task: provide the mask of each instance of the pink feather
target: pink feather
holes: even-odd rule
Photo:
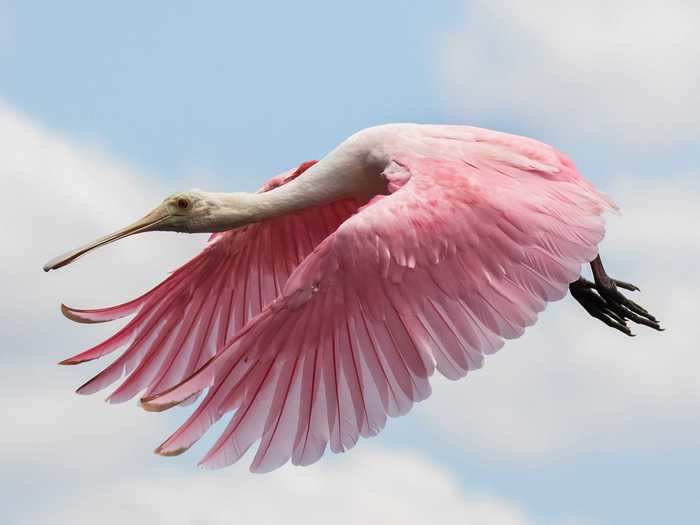
[[[343,200],[321,207],[315,207],[240,229],[212,235],[204,250],[149,292],[136,299],[117,306],[92,310],[80,310],[63,306],[65,316],[79,322],[104,322],[135,313],[134,318],[113,336],[96,346],[65,360],[60,364],[76,364],[101,357],[122,347],[128,347],[112,364],[78,389],[80,394],[91,394],[109,386],[127,374],[126,378],[108,399],[112,402],[123,402],[143,391],[150,395],[175,385],[199,368],[279,294],[291,272],[314,248],[344,220],[358,210],[353,200]],[[267,191],[285,184],[294,179],[316,162],[310,161],[270,180],[260,191]]]
[[[389,160],[384,172],[391,195],[375,197],[357,213],[347,201],[317,210],[313,241],[308,247],[289,235],[269,245],[276,232],[302,221],[301,213],[281,224],[270,221],[244,240],[266,248],[252,250],[253,267],[264,262],[274,247],[293,245],[304,253],[274,260],[271,282],[263,286],[252,283],[254,312],[238,323],[207,363],[177,385],[174,378],[158,383],[159,391],[142,400],[147,409],[164,409],[208,388],[207,394],[191,417],[156,450],[167,455],[183,452],[226,412],[235,411],[226,428],[201,463],[206,467],[220,467],[237,461],[256,441],[260,442],[250,470],[266,473],[290,460],[304,466],[319,459],[328,445],[336,453],[352,448],[360,437],[376,435],[385,425],[386,417],[404,414],[417,402],[430,396],[429,378],[435,369],[452,380],[482,366],[485,357],[534,323],[547,302],[561,299],[585,262],[594,258],[604,233],[603,212],[615,206],[579,176],[571,162],[554,149],[532,140],[474,128],[426,126],[420,136],[411,137],[411,149],[384,144]],[[238,306],[250,300],[243,283],[243,295],[230,303]]]

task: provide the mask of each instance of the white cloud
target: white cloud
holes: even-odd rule
[[[532,523],[521,510],[506,501],[489,496],[463,497],[455,481],[443,470],[412,453],[373,450],[308,468],[284,469],[265,476],[254,476],[237,469],[217,471],[184,473],[172,470],[134,479],[130,478],[89,495],[80,492],[57,508],[52,506],[40,513],[27,515],[25,523],[50,523],[57,525],[148,523],[225,525],[230,523],[263,525],[276,523],[312,525],[317,524],[379,524],[394,523],[409,524],[470,522],[497,525],[528,525]]]
[[[15,112],[0,100],[0,177],[3,193],[2,270],[0,277],[3,300],[0,304],[4,378],[0,387],[0,407],[8,422],[0,434],[0,463],[7,465],[28,464],[94,471],[108,463],[112,469],[126,456],[133,456],[134,443],[139,443],[142,458],[151,456],[150,446],[158,443],[168,430],[162,419],[151,418],[132,407],[108,407],[97,397],[89,399],[76,397],[72,391],[105,362],[80,367],[59,367],[54,363],[97,342],[115,330],[115,325],[76,325],[62,317],[58,308],[61,301],[78,306],[101,306],[125,301],[148,289],[197,250],[203,239],[165,234],[146,235],[104,249],[60,271],[45,274],[41,267],[49,258],[128,223],[155,206],[166,195],[166,189],[91,145],[80,145]],[[85,453],[88,461],[75,461],[76,455]],[[97,451],[110,449],[109,456]]]
[[[113,475],[124,471],[126,463],[131,469],[140,464],[147,465],[156,464],[158,457],[152,454],[152,448],[171,430],[163,417],[151,417],[131,404],[119,406],[107,405],[96,395],[89,398],[75,396],[73,392],[76,374],[63,374],[53,363],[47,362],[41,366],[25,364],[9,370],[8,378],[3,381],[0,404],[5,422],[0,437],[0,464],[6,474],[13,468],[24,471],[28,468],[61,472],[65,475],[94,476],[107,472]]]
[[[700,223],[700,191],[695,174],[651,179],[624,176],[612,182],[610,192],[623,207],[623,217],[610,219],[607,238],[601,249],[609,274],[639,284],[643,292],[631,295],[661,319],[668,331],[661,333],[635,326],[636,338],[627,338],[592,319],[570,298],[550,306],[538,323],[521,340],[511,341],[478,372],[458,383],[438,382],[432,399],[419,408],[420,413],[467,448],[489,452],[494,457],[533,461],[547,460],[590,451],[692,447],[700,437],[700,421],[696,415],[700,402],[700,384],[696,375],[700,366],[698,313],[700,241],[696,226]]]
[[[302,523],[306,525],[322,524],[447,523],[468,521],[498,525],[531,525],[535,524],[520,507],[504,499],[484,493],[463,494],[458,481],[444,469],[412,451],[391,451],[368,443],[341,457],[331,457],[311,467],[282,469],[266,475],[251,475],[244,467],[253,457],[243,458],[243,465],[218,471],[205,471],[193,468],[191,463],[153,455],[149,448],[168,433],[163,417],[128,406],[107,406],[96,398],[75,398],[66,381],[54,378],[23,390],[22,381],[49,372],[25,366],[17,371],[21,374],[3,386],[3,413],[8,424],[0,435],[0,464],[7,479],[21,485],[28,476],[35,494],[45,494],[40,507],[6,505],[3,510],[16,518],[9,523],[25,524],[50,523],[57,525],[159,523],[190,525]]]
[[[586,137],[590,141],[605,141],[649,147],[664,147],[677,142],[695,142],[700,132],[700,121],[697,117],[700,104],[700,38],[697,28],[700,24],[700,3],[688,0],[641,2],[630,0],[578,2],[553,0],[492,2],[477,0],[467,4],[464,22],[443,36],[441,58],[443,87],[448,107],[468,118],[518,116],[537,128]]]
[[[166,276],[166,272],[180,265],[203,244],[200,237],[156,233],[135,237],[107,247],[60,271],[44,274],[41,269],[48,259],[127,224],[153,208],[166,196],[166,189],[122,163],[110,157],[95,146],[77,144],[58,134],[47,130],[15,112],[0,100],[0,175],[5,196],[3,203],[4,222],[2,252],[3,270],[0,280],[7,297],[16,298],[0,304],[0,314],[5,319],[26,319],[30,313],[35,326],[61,317],[57,306],[63,301],[73,306],[101,306],[127,300],[144,291]],[[66,321],[56,331],[72,331],[77,329]],[[51,353],[50,360],[60,357]]]

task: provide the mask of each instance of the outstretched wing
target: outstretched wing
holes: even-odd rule
[[[197,373],[176,387],[141,401],[151,409],[163,409],[208,387],[207,395],[188,420],[156,450],[163,455],[177,454],[190,447],[224,412],[235,411],[229,424],[200,464],[217,468],[237,461],[256,440],[261,440],[250,470],[263,473],[291,461],[306,466],[320,458],[328,443],[334,453],[350,449],[359,438],[375,435],[384,427],[387,416],[402,415],[431,392],[428,379],[436,368],[445,376],[454,380],[483,365],[484,356],[501,348],[504,339],[519,337],[549,301],[561,299],[580,272],[581,264],[594,258],[604,233],[603,211],[613,205],[580,177],[569,162],[549,147],[547,156],[527,145],[482,140],[450,143],[439,158],[396,154],[384,173],[394,193],[374,200],[327,237],[292,274],[282,293]]]
[[[357,210],[357,204],[348,200],[306,210],[224,233],[212,235],[204,250],[145,295],[122,305],[94,310],[81,310],[63,307],[65,316],[79,322],[103,322],[134,314],[133,319],[114,335],[100,344],[62,362],[62,364],[76,364],[101,357],[127,345],[126,350],[108,367],[77,390],[82,394],[89,394],[105,388],[126,374],[126,378],[108,399],[112,402],[124,402],[146,388],[146,394],[160,391],[176,384],[199,368],[220,348],[280,293],[291,273],[318,244]],[[266,191],[290,181],[314,163],[308,161],[298,168],[272,179],[260,191]]]

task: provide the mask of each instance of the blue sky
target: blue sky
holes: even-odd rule
[[[299,161],[299,155],[320,155],[352,131],[380,122],[402,120],[431,120],[441,113],[435,90],[436,75],[434,31],[462,12],[460,2],[449,2],[430,10],[393,3],[354,2],[343,8],[320,2],[225,2],[173,7],[171,2],[107,6],[86,2],[11,7],[14,29],[13,50],[4,62],[2,81],[4,94],[28,113],[42,115],[42,121],[90,140],[100,139],[113,151],[164,176],[201,168],[229,177],[235,173],[258,181]]]
[[[11,300],[2,310],[3,366],[11,377],[0,386],[9,430],[0,440],[0,491],[9,523],[81,523],[100,518],[202,523],[302,520],[323,523],[397,516],[453,521],[549,525],[690,522],[700,511],[694,488],[700,463],[700,431],[696,311],[700,284],[695,269],[700,247],[697,231],[699,108],[700,45],[691,28],[700,23],[700,11],[693,3],[680,1],[644,8],[625,1],[589,5],[513,2],[500,9],[479,1],[329,3],[317,1],[184,4],[123,2],[109,6],[86,2],[0,2],[0,177],[12,197],[3,258],[8,262],[0,278]],[[606,244],[611,272],[637,283],[670,330],[663,335],[643,331],[631,342],[590,321],[569,299],[552,306],[524,339],[511,342],[479,372],[457,383],[437,382],[434,395],[406,417],[390,421],[384,433],[340,458],[325,457],[320,465],[254,478],[243,463],[216,473],[198,473],[193,465],[205,446],[175,461],[156,457],[149,452],[182,418],[180,413],[157,416],[142,413],[132,404],[115,408],[71,393],[97,367],[58,369],[54,363],[112,332],[114,327],[72,326],[57,314],[60,301],[95,306],[123,301],[156,281],[200,248],[202,240],[162,234],[124,242],[61,272],[44,275],[38,270],[48,257],[138,216],[167,193],[192,186],[218,191],[254,190],[268,177],[310,158],[318,158],[352,132],[373,124],[396,121],[467,123],[532,135],[567,151],[586,175],[623,205],[624,217],[612,219]],[[254,510],[260,490],[271,495],[277,510]],[[317,488],[300,494],[298,485]],[[180,513],[170,518],[166,505]]]

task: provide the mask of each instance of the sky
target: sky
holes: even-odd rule
[[[0,2],[0,179],[2,190],[0,335],[3,341],[0,407],[5,421],[0,437],[0,506],[5,524],[163,523],[185,525],[304,523],[486,523],[498,525],[575,525],[689,523],[700,513],[696,486],[700,460],[699,306],[700,142],[700,8],[695,1],[638,2],[472,1],[400,2],[119,2]],[[249,458],[218,472],[195,468],[215,431],[181,458],[156,457],[151,450],[185,418],[188,409],[146,414],[133,403],[107,406],[99,395],[81,398],[72,392],[104,363],[58,368],[55,363],[115,332],[115,325],[74,325],[60,315],[58,304],[86,307],[121,303],[150,287],[202,248],[205,237],[156,233],[121,241],[60,271],[44,274],[40,267],[52,256],[132,221],[172,192],[194,187],[217,191],[250,191],[278,172],[323,155],[345,137],[366,126],[393,121],[471,124],[534,137],[563,149],[591,181],[618,201],[623,215],[610,217],[601,252],[611,275],[640,285],[640,300],[664,322],[666,333],[637,329],[637,338],[626,338],[588,317],[570,297],[550,306],[534,327],[488,360],[484,368],[455,383],[435,377],[433,395],[374,438],[339,456],[328,455],[310,468],[285,467],[265,476],[248,473]]]

